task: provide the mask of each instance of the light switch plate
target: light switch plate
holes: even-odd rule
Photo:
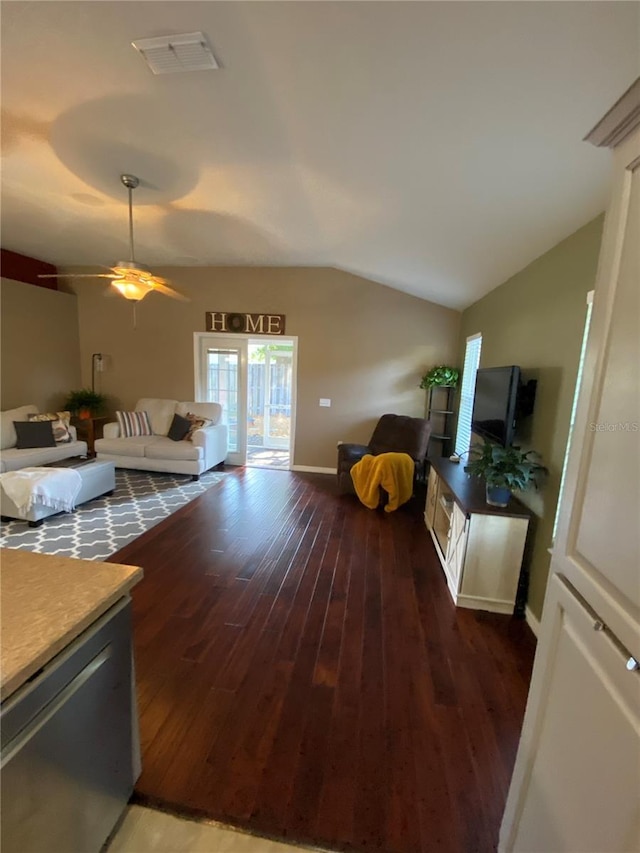
[[[319,406],[322,407],[330,407],[331,405],[331,399],[327,398],[320,398],[319,401]]]

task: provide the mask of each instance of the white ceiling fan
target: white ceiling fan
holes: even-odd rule
[[[133,191],[139,184],[139,180],[136,176],[128,174],[121,174],[121,181],[128,191],[129,219],[130,259],[116,262],[109,273],[81,274],[40,274],[38,278],[97,278],[110,279],[112,287],[116,290],[126,299],[136,303],[141,301],[145,296],[154,291],[184,301],[190,301],[187,297],[170,287],[165,279],[155,275],[141,266],[135,259],[133,229],[133,210],[132,197]]]

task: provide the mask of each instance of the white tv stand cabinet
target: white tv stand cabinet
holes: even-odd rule
[[[505,509],[486,505],[484,482],[465,474],[463,463],[453,463],[445,459],[431,459],[425,513],[425,521],[444,571],[450,593],[457,606],[508,614],[513,613],[531,512],[513,496]]]

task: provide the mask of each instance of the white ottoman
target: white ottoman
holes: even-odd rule
[[[76,501],[77,505],[95,498],[106,493],[112,492],[115,488],[115,467],[113,462],[107,461],[88,461],[80,464],[54,465],[44,467],[73,467],[79,474],[82,480],[82,484]],[[0,514],[3,519],[22,519],[28,521],[30,527],[37,527],[42,523],[43,519],[55,514],[58,510],[35,504],[26,514],[22,514],[0,486]]]

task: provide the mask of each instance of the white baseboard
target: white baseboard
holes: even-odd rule
[[[331,468],[308,466],[295,465],[291,467],[292,471],[311,473],[331,474],[336,475],[338,470],[335,468]]]
[[[530,609],[528,605],[526,605],[525,610],[525,619],[527,623],[536,637],[536,639],[539,635],[540,626],[540,622]]]
[[[474,609],[509,615],[513,613],[514,606],[512,602],[486,598],[474,598],[456,593],[454,596],[454,601],[456,605],[470,609]]]

